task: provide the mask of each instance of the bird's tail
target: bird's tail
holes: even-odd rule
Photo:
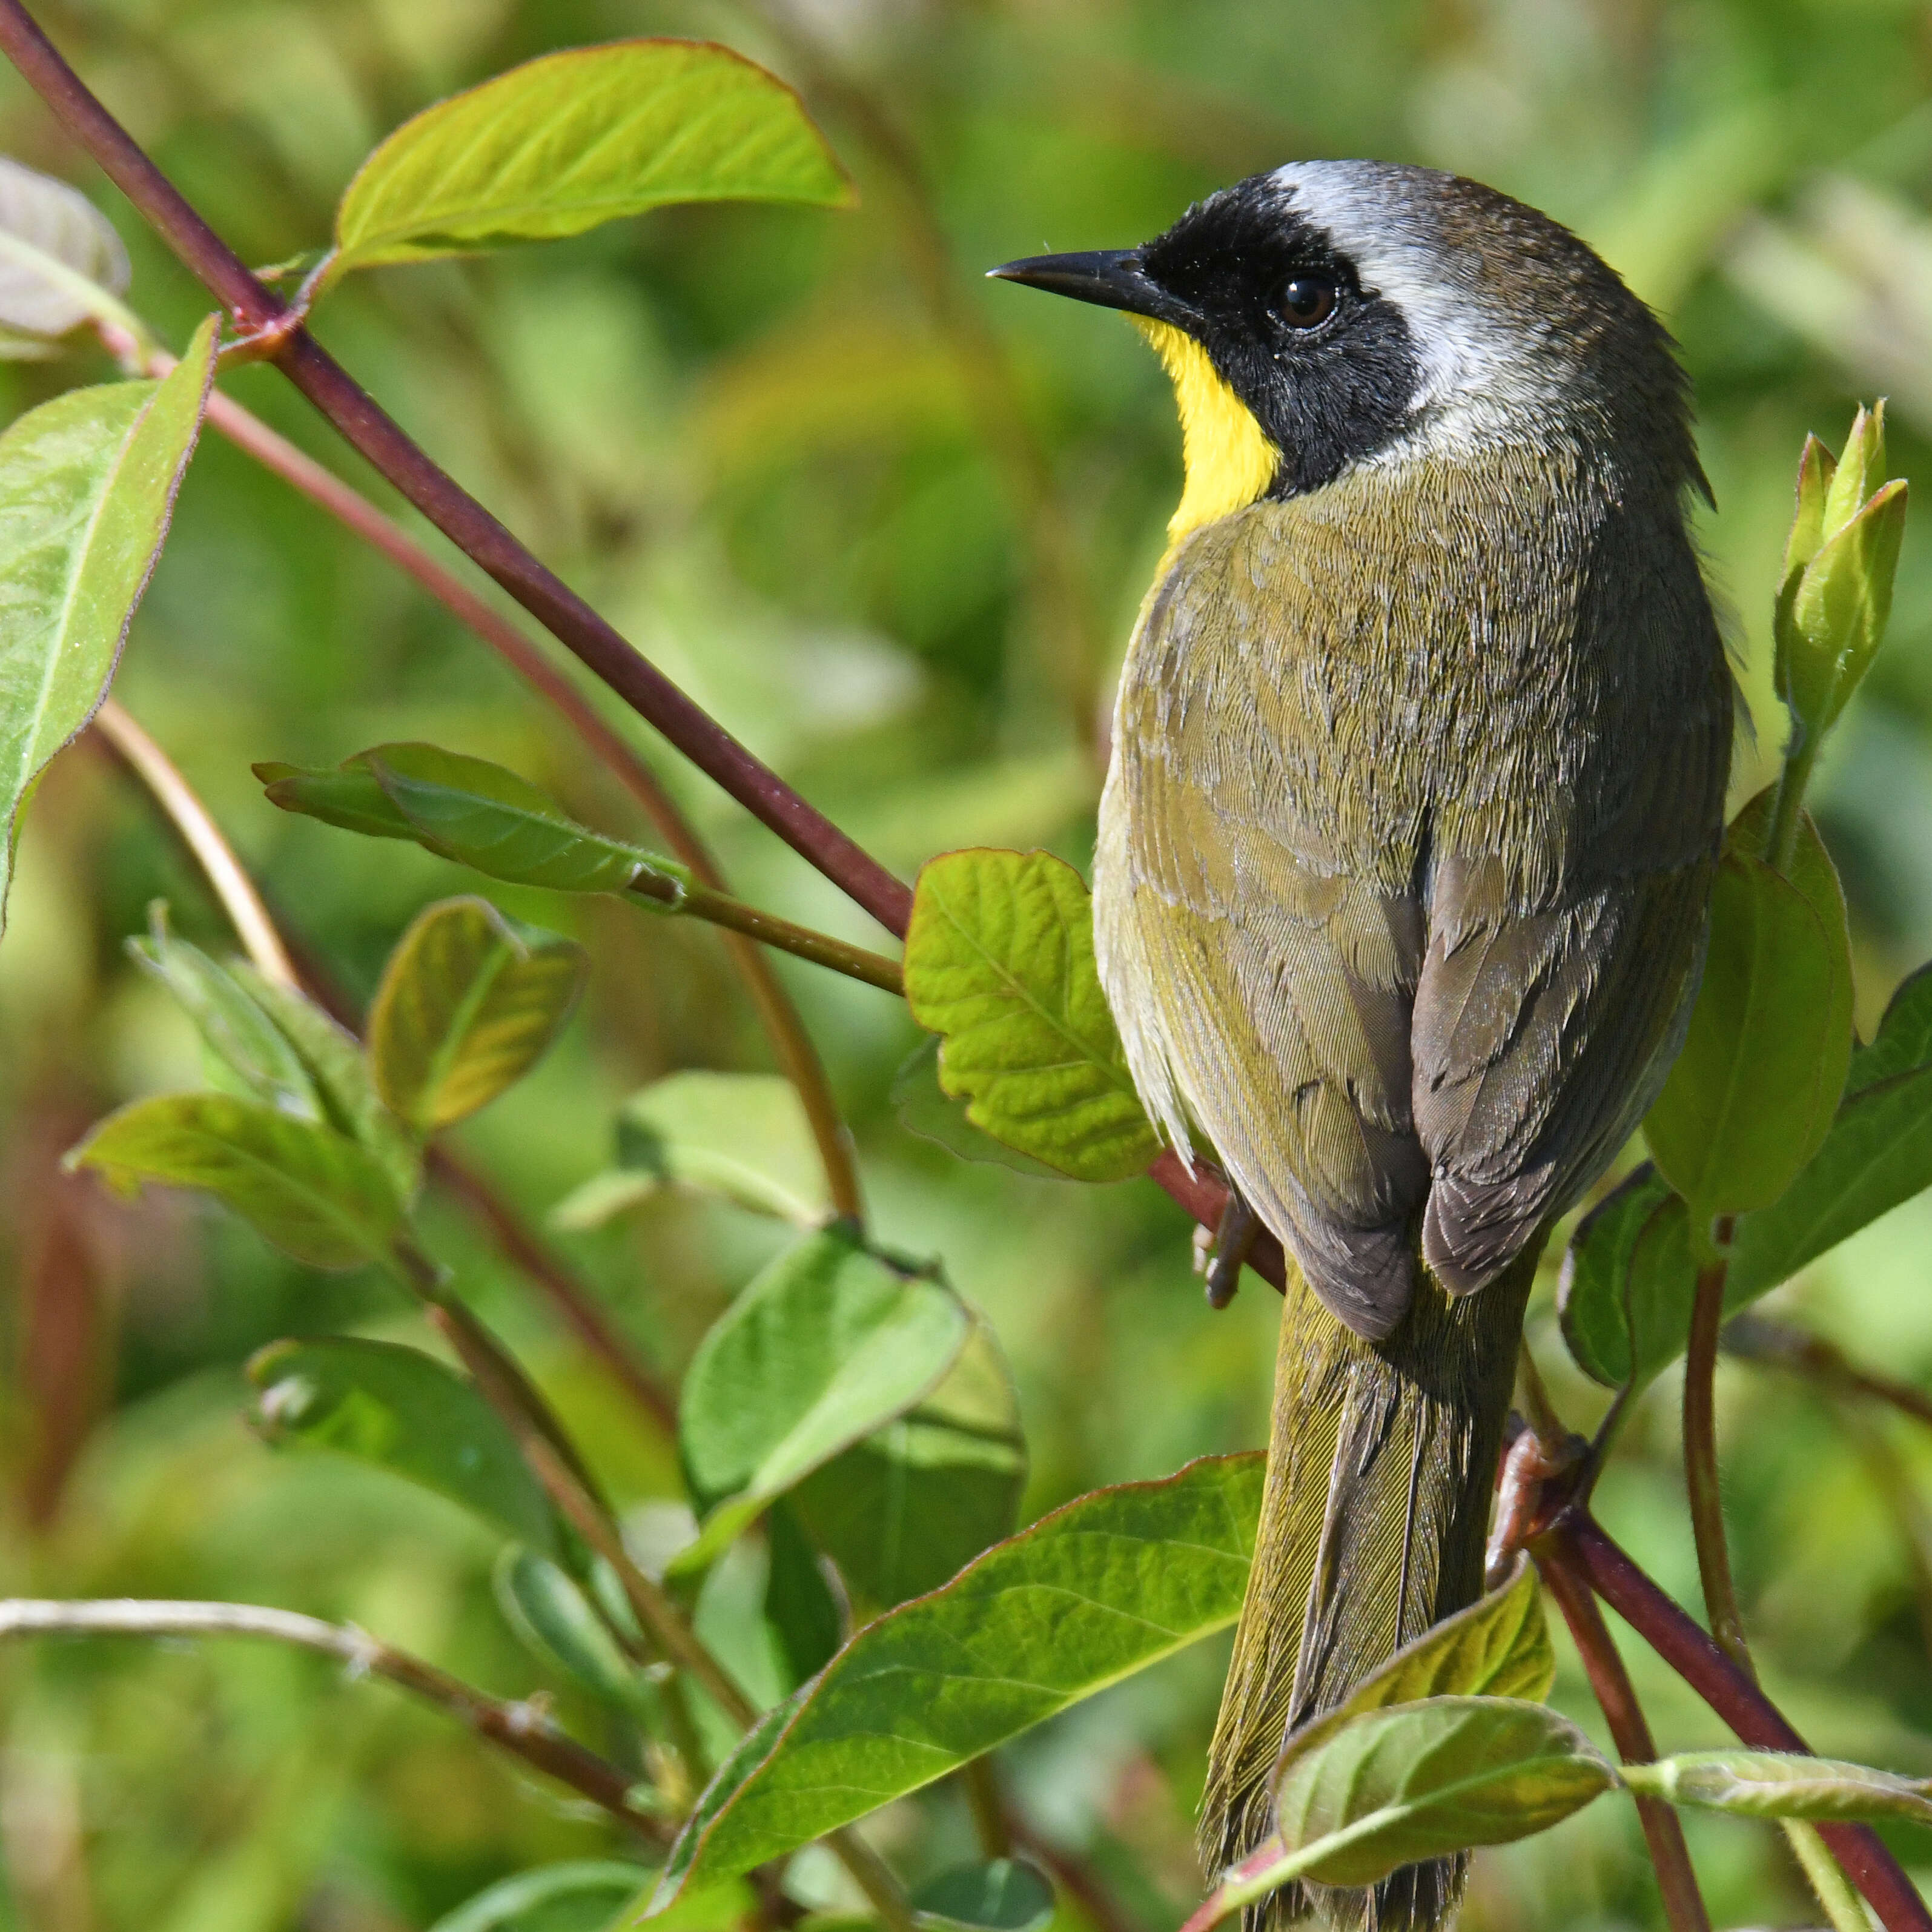
[[[1322,1306],[1292,1268],[1282,1319],[1267,1480],[1256,1553],[1212,1746],[1199,1834],[1204,1864],[1215,1874],[1255,1849],[1271,1829],[1271,1777],[1286,1732],[1337,1703],[1396,1649],[1480,1594],[1489,1509],[1538,1244],[1474,1295],[1451,1300],[1423,1269],[1409,1311],[1387,1340],[1373,1344],[1354,1334]],[[1289,1886],[1248,1910],[1246,1932],[1316,1924],[1357,1932],[1435,1932],[1456,1903],[1466,1862],[1456,1858],[1406,1868],[1370,1891]]]

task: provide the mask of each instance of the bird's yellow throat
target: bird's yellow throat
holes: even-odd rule
[[[1252,413],[1220,375],[1205,350],[1192,337],[1167,323],[1140,316],[1130,318],[1158,353],[1174,385],[1183,433],[1184,480],[1183,497],[1168,526],[1170,542],[1178,542],[1194,529],[1258,500],[1273,482],[1280,455]]]

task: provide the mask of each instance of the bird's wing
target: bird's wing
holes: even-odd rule
[[[1716,656],[1708,703],[1686,706],[1634,759],[1624,807],[1578,840],[1558,886],[1528,907],[1498,861],[1445,856],[1437,863],[1431,893],[1429,938],[1414,1004],[1413,1118],[1432,1172],[1423,1238],[1423,1256],[1451,1292],[1468,1292],[1490,1280],[1601,1170],[1648,1109],[1680,1043],[1697,982],[1730,746],[1729,675]]]
[[[1385,889],[1290,801],[1280,738],[1256,704],[1226,697],[1243,689],[1267,604],[1216,590],[1228,572],[1207,567],[1186,572],[1149,609],[1122,692],[1096,886],[1102,970],[1143,1094],[1178,1094],[1240,1192],[1294,1254],[1324,1302],[1359,1334],[1384,1335],[1406,1308],[1414,1277],[1413,1221],[1427,1187],[1427,1168],[1411,1120],[1410,1005],[1424,941],[1420,904],[1412,892]]]

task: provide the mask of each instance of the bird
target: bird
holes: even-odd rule
[[[1120,672],[1093,872],[1098,974],[1141,1101],[1168,1144],[1226,1177],[1222,1271],[1244,1213],[1276,1236],[1288,1259],[1261,1521],[1207,1774],[1198,1837],[1210,1875],[1254,1851],[1271,1829],[1271,1777],[1285,1738],[1483,1587],[1484,1542],[1530,1289],[1547,1234],[1632,1137],[1683,1041],[1702,968],[1733,735],[1734,680],[1690,523],[1696,497],[1711,496],[1695,448],[1689,384],[1665,326],[1595,253],[1556,220],[1479,182],[1417,166],[1311,159],[1247,178],[1202,200],[1143,246],[1021,259],[992,275],[1126,313],[1171,376],[1182,430],[1183,491]],[[1428,1932],[1454,1915],[1466,1859],[1406,1866],[1372,1888],[1287,1886],[1248,1910],[1249,1932],[1307,1923],[1364,1932]]]

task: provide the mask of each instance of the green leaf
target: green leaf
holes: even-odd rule
[[[125,250],[112,224],[82,194],[68,184],[0,155],[0,237],[26,244],[20,253],[0,246],[0,326],[35,338],[52,338],[63,335],[99,311],[88,298],[89,289],[116,296],[127,288],[131,272]]]
[[[836,1653],[844,1636],[844,1618],[818,1555],[800,1524],[788,1498],[780,1498],[767,1512],[765,1523],[768,1563],[763,1610],[784,1666],[784,1686],[788,1693],[817,1674]]]
[[[970,1337],[944,1378],[916,1407],[806,1477],[788,1501],[814,1544],[836,1563],[856,1606],[868,1616],[942,1586],[980,1553],[1013,1532],[1028,1466],[1025,1446],[1010,1374],[989,1323],[975,1316]]]
[[[134,611],[158,558],[200,425],[213,365],[215,322],[208,319],[176,369],[164,381],[117,383],[69,392],[27,413],[0,436],[0,919],[2,922],[21,817],[40,772],[87,724],[106,694]]]
[[[944,1925],[988,1928],[988,1932],[1043,1932],[1057,1909],[1052,1882],[1035,1867],[1022,1860],[1002,1858],[944,1870],[926,1880],[911,1894],[910,1903],[922,1920]]]
[[[942,1036],[939,1077],[946,1093],[966,1101],[970,1123],[999,1141],[1076,1179],[1118,1180],[1144,1171],[1160,1151],[1158,1140],[1137,1099],[1094,965],[1090,898],[1078,873],[1051,855],[974,850],[944,855],[928,862],[919,876],[905,951],[906,998],[919,1024]]]
[[[1853,1763],[1794,1754],[1719,1750],[1679,1754],[1653,1762],[1624,1766],[1622,1780],[1634,1792],[1660,1798],[1671,1803],[1755,1817],[1819,1821],[1907,1822],[1932,1826],[1932,1784]]]
[[[436,1922],[430,1932],[604,1932],[625,1916],[626,1909],[656,1875],[649,1868],[601,1859],[542,1865],[499,1881]]]
[[[859,1632],[811,1686],[772,1713],[716,1776],[675,1846],[652,1904],[654,1912],[670,1904],[686,1886],[740,1874],[927,1784],[1069,1706],[1233,1623],[1246,1585],[1260,1504],[1264,1459],[1252,1455],[1199,1461],[1164,1480],[1103,1490],[1080,1498],[986,1553],[945,1588],[893,1610]]]
[[[266,978],[249,962],[236,961],[228,968],[230,975],[278,1028],[301,1063],[328,1124],[360,1144],[382,1164],[404,1202],[412,1199],[421,1179],[421,1152],[401,1124],[381,1102],[368,1060],[358,1040],[298,989]]]
[[[554,1223],[572,1230],[596,1226],[670,1186],[721,1196],[749,1209],[811,1228],[823,1224],[830,1211],[817,1146],[794,1086],[781,1076],[692,1070],[669,1076],[628,1098],[617,1116],[616,1165],[580,1186],[553,1212]]]
[[[1555,1655],[1550,1641],[1536,1572],[1526,1556],[1519,1555],[1510,1578],[1476,1603],[1433,1626],[1356,1686],[1341,1705],[1310,1720],[1289,1736],[1282,1747],[1282,1762],[1318,1750],[1328,1737],[1366,1712],[1454,1695],[1540,1702],[1546,1697],[1555,1675]]]
[[[321,1268],[345,1268],[383,1258],[402,1222],[404,1204],[390,1175],[376,1160],[352,1141],[329,1128],[292,1118],[261,1102],[212,1092],[158,1096],[130,1103],[102,1120],[65,1158],[65,1167],[97,1168],[113,1184],[133,1190],[144,1181],[208,1192],[248,1222],[266,1239],[298,1260]]]
[[[530,1652],[551,1668],[578,1681],[607,1706],[634,1718],[653,1707],[648,1687],[576,1583],[557,1564],[519,1544],[510,1544],[500,1552],[493,1576],[495,1595],[506,1621]]]
[[[1452,1696],[1390,1706],[1363,1714],[1286,1756],[1276,1780],[1276,1815],[1286,1876],[1304,1876],[1324,1885],[1369,1885],[1402,1864],[1526,1837],[1559,1822],[1616,1784],[1616,1774],[1575,1726],[1542,1705],[1505,1698]]]
[[[316,1122],[324,1118],[321,1101],[301,1058],[282,1030],[233,974],[195,946],[172,934],[165,903],[157,900],[149,908],[149,934],[128,941],[127,950],[139,965],[164,985],[192,1020],[210,1051],[256,1096],[286,1112]]]
[[[1713,887],[1710,940],[1705,973],[1683,1049],[1644,1125],[1657,1168],[1690,1204],[1694,1238],[1700,1238],[1712,1217],[1766,1206],[1778,1198],[1825,1139],[1843,1090],[1851,1046],[1851,977],[1844,901],[1834,870],[1808,817],[1804,817],[1788,878],[1760,859],[1772,800],[1765,793],[1734,822]]]
[[[1562,1331],[1572,1355],[1588,1374],[1610,1387],[1646,1383],[1685,1347],[1697,1270],[1691,1250],[1689,1216],[1684,1202],[1646,1162],[1603,1199],[1579,1224],[1564,1253],[1558,1285],[1558,1310]]]
[[[274,761],[257,762],[250,767],[270,802],[281,809],[365,836],[427,844],[384,790],[362,754],[334,768],[305,768]]]
[[[811,1235],[776,1260],[744,1290],[699,1345],[680,1396],[680,1443],[695,1504],[708,1514],[698,1542],[680,1554],[673,1569],[681,1574],[702,1568],[770,1503],[808,1474],[929,1394],[958,1355],[970,1322],[959,1298],[938,1281],[896,1270],[842,1228]]]
[[[947,1094],[940,1084],[939,1067],[941,1042],[935,1038],[926,1040],[900,1066],[890,1088],[890,1102],[900,1125],[911,1135],[931,1142],[968,1162],[1004,1166],[1022,1174],[1056,1179],[1064,1178],[1058,1170],[994,1138],[972,1124],[964,1106]]]
[[[388,1471],[454,1501],[518,1544],[554,1557],[560,1546],[554,1513],[506,1426],[472,1386],[433,1358],[414,1348],[356,1338],[326,1337],[272,1343],[250,1360],[247,1372],[259,1393],[254,1414],[262,1435],[273,1444],[330,1450]]]
[[[587,956],[573,942],[551,934],[518,932],[494,908],[480,898],[463,898],[430,906],[410,924],[386,964],[368,1018],[370,1054],[377,1087],[390,1110],[419,1136],[427,1136],[481,1109],[525,1074],[552,1043],[579,998],[587,970]]]
[[[440,856],[508,882],[569,892],[617,893],[648,878],[665,885],[674,902],[690,883],[686,868],[578,825],[542,791],[500,766],[422,743],[389,743],[360,753],[331,771],[262,763],[253,767],[272,803],[368,836],[409,838]]]
[[[790,89],[760,68],[720,45],[646,38],[553,53],[526,63],[416,116],[378,147],[349,185],[338,211],[331,280],[348,268],[474,251],[508,242],[559,238],[670,202],[752,199],[838,207],[852,199],[848,180]]]
[[[1780,594],[1794,584],[1817,551],[1824,538],[1826,500],[1837,470],[1837,460],[1818,437],[1808,434],[1802,451],[1796,482],[1794,519],[1787,538],[1780,578]]]

